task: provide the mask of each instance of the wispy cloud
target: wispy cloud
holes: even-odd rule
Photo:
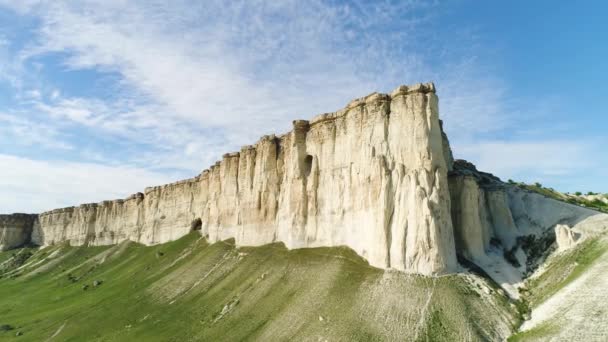
[[[170,170],[192,175],[209,165],[223,153],[254,142],[263,134],[287,131],[292,120],[339,109],[351,99],[376,91],[388,91],[400,84],[434,80],[438,86],[441,115],[457,153],[508,176],[529,172],[533,165],[518,159],[515,153],[504,159],[502,154],[518,150],[522,153],[561,144],[554,139],[537,137],[531,146],[512,140],[487,137],[512,129],[529,115],[518,110],[508,85],[499,76],[487,70],[474,34],[468,27],[453,41],[439,40],[430,32],[439,25],[440,5],[434,2],[404,1],[354,1],[343,3],[317,0],[247,1],[126,1],[122,0],[48,1],[0,1],[0,5],[22,16],[36,19],[32,37],[15,52],[0,48],[0,68],[0,75],[15,89],[17,105],[0,109],[5,113],[3,132],[30,142],[57,149],[73,148],[81,159],[112,165],[112,172],[122,171],[117,165],[131,165],[135,168],[153,170],[154,177],[144,177],[151,185],[157,172]],[[91,95],[74,94],[38,72],[34,65],[59,68],[64,72],[88,72],[99,78],[110,75],[113,81],[102,85],[85,83],[81,86],[94,88]],[[75,136],[90,143],[82,145],[63,138]],[[120,153],[108,149],[109,144],[121,146]],[[107,180],[119,187],[118,175]],[[21,184],[22,180],[15,172],[13,182]],[[72,176],[57,170],[57,177]],[[500,158],[492,149],[502,149]],[[559,168],[550,161],[548,167]],[[60,163],[52,163],[54,171]]]
[[[353,97],[360,96],[375,90],[387,90],[403,82],[404,74],[412,83],[432,76],[422,56],[406,47],[417,43],[416,27],[429,19],[424,15],[413,15],[414,11],[429,6],[410,2],[354,3],[350,5],[332,5],[319,1],[303,3],[298,1],[265,2],[261,1],[206,1],[204,6],[178,1],[170,6],[150,2],[90,1],[78,3],[41,1],[28,6],[20,5],[18,11],[39,17],[42,23],[36,42],[19,53],[19,60],[26,62],[55,53],[65,53],[65,67],[116,73],[121,76],[111,105],[107,100],[63,97],[37,103],[35,108],[54,117],[61,117],[125,136],[154,137],[157,141],[149,141],[171,156],[179,155],[190,160],[195,153],[208,156],[210,144],[232,149],[255,140],[262,134],[287,130],[293,117],[309,117],[320,112],[338,109]],[[398,23],[389,30],[376,30],[391,22]]]
[[[575,142],[568,140],[515,141],[488,140],[481,144],[457,146],[459,153],[466,154],[474,157],[478,162],[478,167],[483,170],[487,170],[502,175],[534,175],[543,177],[568,174],[575,170],[592,167],[594,162],[587,159],[587,152],[593,147],[589,142],[582,140]],[[568,156],[567,161],[563,156]]]
[[[540,182],[545,185],[555,187],[563,191],[593,190],[597,192],[597,181],[605,177],[605,171],[603,167],[608,161],[608,157],[603,153],[606,140],[598,140],[591,137],[585,137],[574,139],[520,140],[516,141],[484,140],[471,144],[460,144],[456,146],[459,155],[466,155],[476,162],[478,169],[491,172],[505,179],[509,178],[530,183],[535,182]]]
[[[18,145],[29,146],[34,146],[40,149],[44,149],[48,148],[52,149],[69,150],[74,148],[62,138],[61,134],[54,126],[11,115],[0,113],[0,146],[5,146],[9,144],[12,146]]]
[[[3,212],[39,212],[56,208],[85,203],[97,202],[108,199],[124,198],[130,194],[142,190],[150,184],[162,184],[172,180],[169,176],[148,171],[143,169],[127,166],[115,167],[91,163],[78,163],[66,161],[47,161],[33,160],[10,155],[0,154],[0,182],[0,207]]]

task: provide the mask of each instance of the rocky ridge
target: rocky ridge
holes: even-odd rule
[[[584,238],[591,237],[608,230],[608,215],[596,211],[553,199],[502,181],[491,174],[478,171],[474,165],[463,160],[456,160],[449,176],[451,206],[456,248],[459,255],[480,267],[507,291],[511,297],[519,298],[519,289],[525,277],[533,272],[546,256],[556,249],[560,251],[570,248]]]
[[[196,177],[167,185],[148,188],[125,199],[53,210],[41,214],[28,225],[11,226],[0,221],[0,232],[4,246],[14,247],[27,241],[43,246],[66,242],[75,245],[108,245],[130,240],[149,245],[175,240],[197,229],[212,242],[233,238],[238,246],[254,246],[281,241],[289,248],[332,246],[348,246],[375,266],[428,275],[459,271],[456,255],[476,263],[503,285],[515,287],[537,256],[536,246],[553,243],[556,229],[568,229],[581,236],[606,228],[606,215],[534,194],[504,183],[492,175],[478,171],[471,163],[454,161],[447,137],[442,129],[438,114],[438,101],[433,83],[399,87],[390,94],[375,93],[352,101],[342,110],[317,116],[310,120],[295,120],[292,131],[279,136],[266,135],[253,145],[242,147],[239,152],[225,154],[222,159]]]

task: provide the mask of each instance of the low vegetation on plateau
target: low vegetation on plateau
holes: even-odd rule
[[[584,194],[582,192],[568,193],[562,193],[552,188],[544,187],[541,183],[527,184],[523,182],[516,182],[512,180],[508,180],[509,184],[517,186],[520,188],[540,194],[553,199],[588,208],[602,212],[608,213],[608,194],[603,194],[591,192]]]
[[[230,241],[209,244],[195,232],[181,239],[166,244],[149,247],[127,242],[115,246],[97,247],[54,246],[41,249],[21,249],[0,253],[0,340],[41,341],[129,341],[140,340],[181,341],[197,340],[218,341],[256,340],[267,341],[281,340],[348,341],[398,340],[418,341],[503,340],[519,323],[517,309],[505,296],[484,278],[466,273],[434,278],[381,270],[371,267],[350,249],[338,247],[288,250],[280,243],[259,247],[237,248]]]

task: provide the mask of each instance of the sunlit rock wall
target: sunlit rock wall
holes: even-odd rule
[[[438,274],[454,271],[457,265],[451,218],[447,174],[452,162],[451,152],[438,117],[438,101],[433,84],[420,84],[411,87],[401,86],[389,95],[376,93],[354,101],[338,112],[320,115],[310,121],[294,120],[292,132],[279,136],[265,136],[254,145],[244,147],[238,152],[226,154],[219,162],[195,178],[180,182],[148,189],[127,199],[55,210],[40,215],[40,225],[32,232],[32,241],[45,246],[66,241],[76,245],[99,245],[112,244],[128,239],[146,244],[164,243],[178,238],[197,228],[212,241],[234,238],[238,245],[258,245],[280,241],[292,248],[323,246],[349,246],[375,266],[425,274]]]
[[[9,215],[0,215],[0,251],[2,251],[21,246],[30,242],[31,234],[34,227],[38,225],[37,220],[37,215],[23,214],[13,214]]]

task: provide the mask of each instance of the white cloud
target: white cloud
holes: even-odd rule
[[[12,60],[8,50],[9,41],[0,33],[0,81],[5,81],[9,83],[14,86],[16,86],[18,82],[15,76],[15,69],[14,61]]]
[[[204,7],[178,1],[169,6],[146,2],[90,1],[75,4],[53,1],[29,9],[43,20],[38,43],[23,53],[21,58],[26,59],[54,52],[68,52],[66,63],[71,68],[118,72],[123,77],[119,95],[128,102],[147,103],[136,110],[121,108],[103,117],[104,108],[88,109],[89,103],[67,98],[61,103],[43,107],[48,112],[59,113],[81,123],[89,123],[95,115],[97,125],[108,128],[125,125],[135,131],[142,125],[156,125],[155,135],[172,135],[166,131],[176,127],[165,124],[170,120],[188,123],[193,129],[216,128],[224,130],[214,138],[230,149],[255,141],[262,134],[285,131],[294,117],[306,117],[340,108],[351,99],[377,90],[388,91],[399,84],[435,79],[441,88],[443,113],[448,127],[457,132],[498,129],[503,87],[492,79],[480,77],[470,56],[450,56],[449,65],[430,66],[424,62],[426,57],[415,49],[425,50],[429,41],[421,42],[419,26],[428,24],[429,16],[415,10],[427,6],[411,2],[358,3],[332,6],[320,1],[305,2],[289,1],[268,2],[264,1],[206,1]],[[180,142],[171,153],[193,152]],[[475,89],[462,90],[466,84],[475,84]],[[377,32],[373,28],[385,27],[390,29]]]
[[[205,6],[179,1],[168,6],[157,3],[116,1],[54,2],[41,1],[30,6],[19,5],[18,11],[39,17],[42,23],[37,41],[19,54],[22,63],[56,51],[67,55],[66,64],[71,69],[92,69],[102,72],[114,72],[122,76],[113,100],[73,98],[66,94],[53,93],[50,100],[37,101],[36,109],[57,118],[66,118],[80,124],[97,128],[108,134],[117,134],[121,139],[136,137],[155,147],[143,153],[151,167],[168,167],[166,161],[193,169],[200,169],[226,151],[215,147],[231,150],[253,142],[263,134],[287,131],[293,118],[304,118],[340,108],[352,98],[377,90],[386,91],[402,82],[405,74],[412,82],[428,70],[415,52],[405,54],[389,40],[400,38],[403,46],[413,36],[419,20],[409,14],[417,5],[407,2],[330,6],[323,2],[280,1],[276,2],[254,1],[205,1]],[[385,32],[381,38],[361,29],[372,28],[391,20],[395,21],[394,33]],[[400,63],[390,63],[397,55],[398,50]],[[378,60],[387,60],[386,66],[379,65]],[[197,154],[205,158],[193,159]]]
[[[179,169],[193,171],[200,171],[204,165],[211,165],[226,148],[223,136],[203,133],[214,131],[168,115],[164,109],[155,104],[145,105],[135,104],[127,100],[112,102],[84,98],[68,98],[58,95],[53,101],[35,101],[33,108],[49,116],[51,127],[56,127],[59,132],[73,130],[73,123],[88,129],[86,138],[108,139],[133,146],[146,145],[143,150],[135,151],[128,162],[151,169]],[[114,153],[103,148],[95,152],[89,147],[80,154],[89,159],[94,156],[93,160],[102,160],[109,162]],[[115,158],[114,162],[125,162],[124,158]],[[123,156],[126,151],[121,151]]]
[[[40,0],[22,0],[18,1],[8,0],[0,0],[0,5],[6,7],[10,8],[20,14],[24,14],[30,11],[32,8],[40,3]]]
[[[137,152],[107,151],[104,146],[74,146],[85,160],[96,160],[111,164],[127,164],[150,170],[175,169],[195,173],[208,166],[223,153],[254,142],[263,134],[285,132],[292,120],[339,109],[351,99],[376,91],[388,91],[400,84],[434,80],[438,87],[441,114],[457,155],[464,155],[480,164],[480,168],[507,175],[538,171],[541,164],[534,164],[534,153],[550,154],[560,145],[569,145],[568,141],[534,142],[480,141],[477,136],[512,128],[524,115],[514,110],[508,86],[482,68],[472,36],[460,41],[437,41],[428,32],[435,21],[436,5],[414,1],[353,2],[338,4],[316,0],[246,1],[127,1],[123,0],[47,1],[0,1],[0,5],[11,8],[19,14],[36,17],[40,23],[31,42],[13,56],[0,54],[0,72],[23,96],[28,89],[40,89],[38,96],[22,97],[27,108],[48,119],[36,124],[32,117],[17,121],[4,120],[6,126],[0,130],[36,142],[47,148],[68,148],[73,146],[60,140],[66,134],[88,134],[81,140],[108,140],[138,147]],[[60,56],[67,70],[85,70],[117,77],[118,81],[99,93],[111,93],[110,98],[77,96],[51,82],[35,78],[24,65],[42,63],[47,55]],[[120,178],[121,167],[111,167],[112,177],[105,178],[109,188],[119,190],[124,184]],[[559,172],[575,172],[559,164],[557,158],[544,158],[543,167]],[[23,166],[38,167],[37,162],[55,171],[62,168],[59,162],[21,161]],[[61,191],[47,189],[40,201],[51,202]],[[153,186],[158,174],[141,178]],[[584,163],[586,150],[578,149],[579,160]],[[25,111],[3,110],[13,117]],[[14,183],[27,188],[18,177]],[[135,172],[127,168],[125,179]],[[78,171],[86,173],[86,167],[76,167]],[[57,183],[58,189],[69,184]],[[469,145],[470,140],[482,143]],[[50,134],[35,134],[45,130]]]
[[[24,53],[23,58],[54,52],[69,52],[67,63],[71,68],[92,68],[120,73],[124,78],[123,92],[128,88],[165,108],[170,115],[208,126],[229,126],[241,123],[244,116],[260,131],[270,125],[283,125],[282,119],[299,112],[306,116],[340,107],[353,97],[377,90],[388,90],[402,82],[419,80],[419,76],[431,76],[419,55],[413,51],[405,52],[402,47],[415,40],[415,27],[407,18],[412,5],[402,7],[385,4],[350,6],[329,6],[321,2],[242,2],[206,1],[204,7],[178,2],[171,6],[145,5],[141,2],[105,2],[95,3],[95,10],[90,10],[94,1],[76,6],[60,2],[49,3],[36,12],[43,20],[39,43]],[[387,20],[396,22],[393,34],[357,31],[370,37],[349,37],[353,30],[377,26]],[[390,40],[401,38],[397,46]]]
[[[580,140],[503,141],[498,140],[492,141],[485,141],[481,140],[471,144],[454,145],[456,159],[463,156],[469,160],[474,161],[478,169],[491,172],[505,179],[509,178],[530,182],[539,181],[556,182],[558,178],[568,178],[579,177],[581,173],[587,172],[597,166],[590,156],[596,152],[593,144],[589,141]]]
[[[0,186],[0,208],[6,213],[22,211],[37,212],[84,203],[98,202],[109,199],[123,198],[133,193],[143,191],[145,187],[154,184],[163,184],[171,181],[171,177],[142,169],[128,166],[119,166],[115,167],[91,163],[80,163],[65,161],[40,161],[8,155],[0,154]]]
[[[70,99],[63,99],[52,105],[47,104],[43,102],[37,102],[37,109],[48,114],[55,119],[64,117],[75,122],[86,125],[94,125],[97,117],[102,118],[103,113],[107,112],[107,109],[104,103],[99,101],[89,101],[81,99],[74,98]]]
[[[35,89],[33,89],[25,92],[25,96],[28,98],[32,99],[36,99],[37,100],[41,98],[41,94],[39,90]]]
[[[4,113],[0,113],[0,144],[6,145],[10,144],[13,146],[34,146],[40,149],[51,149],[68,150],[73,149],[72,145],[64,141],[61,137],[61,133],[57,130],[55,126],[35,121],[25,118],[21,118],[15,115],[11,115]]]

